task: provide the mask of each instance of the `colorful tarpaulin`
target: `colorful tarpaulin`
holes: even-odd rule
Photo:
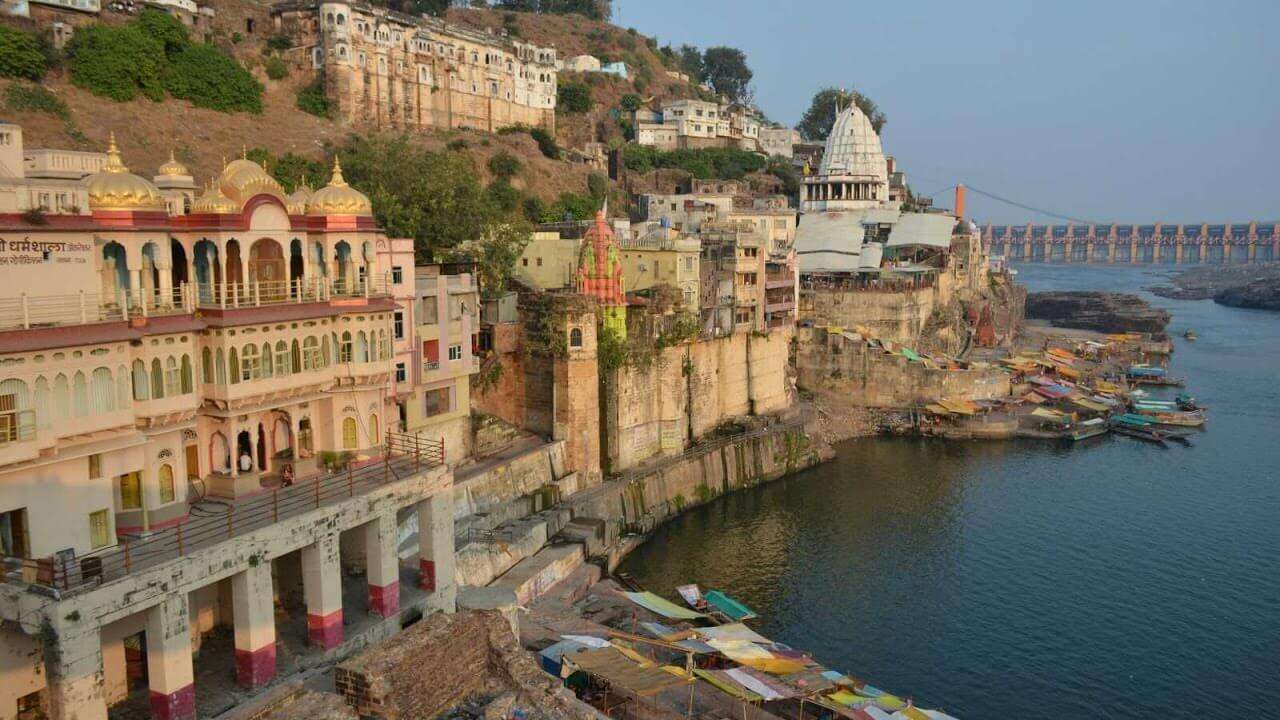
[[[690,607],[697,608],[702,598],[702,594],[697,584],[681,585],[676,587],[676,590]]]
[[[698,668],[694,670],[695,674],[718,689],[731,696],[750,702],[754,702],[762,698],[744,687],[733,679],[723,670],[711,670]]]
[[[709,640],[739,641],[762,644],[769,644],[770,640],[741,623],[732,623],[713,627],[699,628],[698,632],[705,638]]]
[[[678,606],[673,603],[650,592],[626,592],[622,594],[638,605],[667,618],[690,620],[706,617],[704,614]]]
[[[732,620],[737,621],[756,618],[756,613],[749,608],[718,590],[709,590],[704,596],[707,602]]]
[[[667,688],[687,683],[687,680],[656,667],[640,665],[615,647],[610,648],[592,649],[564,656],[563,661],[565,665],[603,678],[616,687],[622,688],[641,696],[651,696]]]
[[[765,678],[756,674],[749,668],[733,668],[725,672],[736,681],[765,700],[775,700],[793,697],[794,693],[781,687],[776,687]]]

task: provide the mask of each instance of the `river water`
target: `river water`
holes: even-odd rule
[[[845,443],[836,460],[778,482],[717,500],[664,526],[623,565],[648,588],[674,599],[673,586],[687,581],[723,589],[760,612],[757,628],[772,638],[810,651],[823,663],[966,720],[977,718],[1280,718],[1280,319],[1280,314],[1222,307],[1211,302],[1166,300],[1143,293],[1149,300],[1172,311],[1177,347],[1171,366],[1212,415],[1192,448],[1154,446],[1111,435],[1071,447],[1047,441],[973,442],[872,438]],[[1022,265],[1019,278],[1033,290],[1070,289],[1134,290],[1159,280],[1159,269]],[[1187,343],[1179,336],[1185,327],[1197,330],[1199,342]]]

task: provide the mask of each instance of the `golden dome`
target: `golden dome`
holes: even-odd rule
[[[205,193],[194,201],[191,210],[192,214],[234,214],[240,212],[240,207],[236,202],[225,196],[217,182],[210,182],[206,187]]]
[[[112,132],[110,139],[106,162],[101,170],[88,177],[85,181],[91,210],[150,211],[164,211],[167,206],[157,187],[143,178],[129,172],[123,163]]]
[[[285,195],[282,187],[262,166],[246,158],[242,158],[233,161],[225,166],[220,176],[219,184],[223,194],[241,205],[255,195],[262,194],[272,195],[284,203]]]
[[[308,201],[315,192],[309,186],[303,183],[296,188],[295,192],[289,195],[287,199],[287,210],[289,214],[294,215],[306,214],[306,206]]]
[[[173,151],[171,150],[169,160],[163,164],[158,169],[158,175],[170,177],[181,176],[189,176],[190,172],[186,166],[175,159]]]
[[[347,184],[342,175],[340,163],[335,155],[331,180],[328,185],[313,194],[306,204],[307,215],[358,215],[367,216],[372,215],[371,203],[367,196]]]

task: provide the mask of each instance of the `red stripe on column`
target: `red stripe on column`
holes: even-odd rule
[[[236,648],[235,653],[235,660],[237,681],[243,688],[252,689],[262,686],[274,679],[276,672],[276,647],[274,642],[252,651]]]
[[[342,643],[343,637],[343,613],[341,608],[326,615],[307,614],[308,633],[310,644],[328,650]]]
[[[419,584],[422,589],[428,592],[435,592],[436,588],[436,583],[434,561],[424,559],[420,559],[420,580]]]
[[[397,614],[399,609],[399,581],[395,581],[383,586],[370,585],[368,589],[369,593],[369,607],[371,612],[383,618],[387,618]]]
[[[150,695],[151,715],[156,720],[193,720],[196,716],[194,697],[194,685],[190,684],[180,689],[168,694],[152,691]]]

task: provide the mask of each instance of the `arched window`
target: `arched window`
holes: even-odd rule
[[[207,383],[214,383],[216,376],[213,367],[213,354],[210,348],[207,347],[202,350],[202,382]]]
[[[238,369],[238,374],[239,380],[249,381],[255,378],[260,372],[260,360],[257,345],[250,344],[245,346],[241,349],[240,360],[240,365]]]
[[[130,371],[123,365],[118,365],[115,373],[116,395],[116,408],[122,410],[130,408],[131,386]]]
[[[133,399],[136,401],[145,401],[149,399],[149,378],[145,363],[140,359],[134,361],[132,373],[133,379]]]
[[[342,426],[343,448],[349,450],[353,450],[357,448],[358,439],[357,438],[357,423],[355,419],[351,417],[344,418]]]
[[[34,420],[30,411],[30,398],[26,382],[11,378],[0,382],[0,444],[29,438],[34,428]]]
[[[375,413],[370,415],[369,426],[369,431],[371,444],[379,444],[378,441],[380,437],[379,419],[378,415]]]
[[[307,371],[316,370],[322,368],[321,361],[322,363],[319,344],[315,337],[309,336],[303,340],[303,353],[302,368]]]
[[[39,376],[34,384],[33,401],[37,425],[41,428],[46,428],[51,426],[53,413],[52,400],[48,382],[45,377]],[[4,388],[4,382],[0,382],[0,395],[12,394]],[[127,406],[128,398],[123,399]]]
[[[271,346],[267,343],[263,343],[261,350],[262,370],[260,377],[266,378],[271,377],[274,373],[274,366]]]
[[[189,355],[183,354],[181,361],[181,393],[188,394],[194,391],[194,383],[192,363]]]
[[[352,362],[352,358],[353,350],[351,333],[345,330],[342,335],[342,340],[339,349],[338,363],[348,363]]]
[[[227,382],[227,367],[223,350],[218,348],[215,355],[215,374],[214,383],[224,386]],[[233,382],[236,375],[235,366],[236,368],[236,360],[234,356],[234,349],[232,349],[232,357],[230,362],[233,369],[232,376]]]
[[[164,387],[164,374],[161,362],[159,358],[154,358],[151,362],[151,387],[152,399],[161,399],[165,396]]]
[[[291,365],[291,356],[287,344],[282,340],[276,342],[275,347],[275,370],[274,374],[277,376],[286,376],[292,372]]]
[[[170,355],[165,362],[165,395],[171,397],[180,395],[182,391],[182,383],[180,370],[176,358]]]
[[[571,329],[569,341],[570,347],[582,347],[583,343],[583,337],[582,330],[576,327]]]
[[[321,351],[322,367],[329,367],[331,360],[331,353],[329,337],[327,335],[322,338],[321,345]]]
[[[173,470],[171,465],[166,463],[160,466],[158,477],[159,495],[160,504],[164,504],[174,502],[176,496]]]
[[[82,417],[89,414],[89,402],[88,383],[85,374],[81,371],[77,371],[74,377],[72,387],[72,408],[74,417]]]
[[[91,381],[90,406],[93,413],[109,412],[115,410],[115,387],[110,369],[105,367],[99,367],[92,372]]]
[[[301,372],[303,368],[302,357],[299,343],[297,339],[293,339],[291,346],[291,372],[296,373]]]
[[[70,417],[70,392],[68,380],[65,374],[58,373],[53,384],[52,397],[53,416],[55,422],[60,422]],[[144,368],[142,375],[145,382],[146,372]]]
[[[357,332],[356,339],[354,362],[368,362],[370,358],[367,337],[365,332],[362,330]]]

